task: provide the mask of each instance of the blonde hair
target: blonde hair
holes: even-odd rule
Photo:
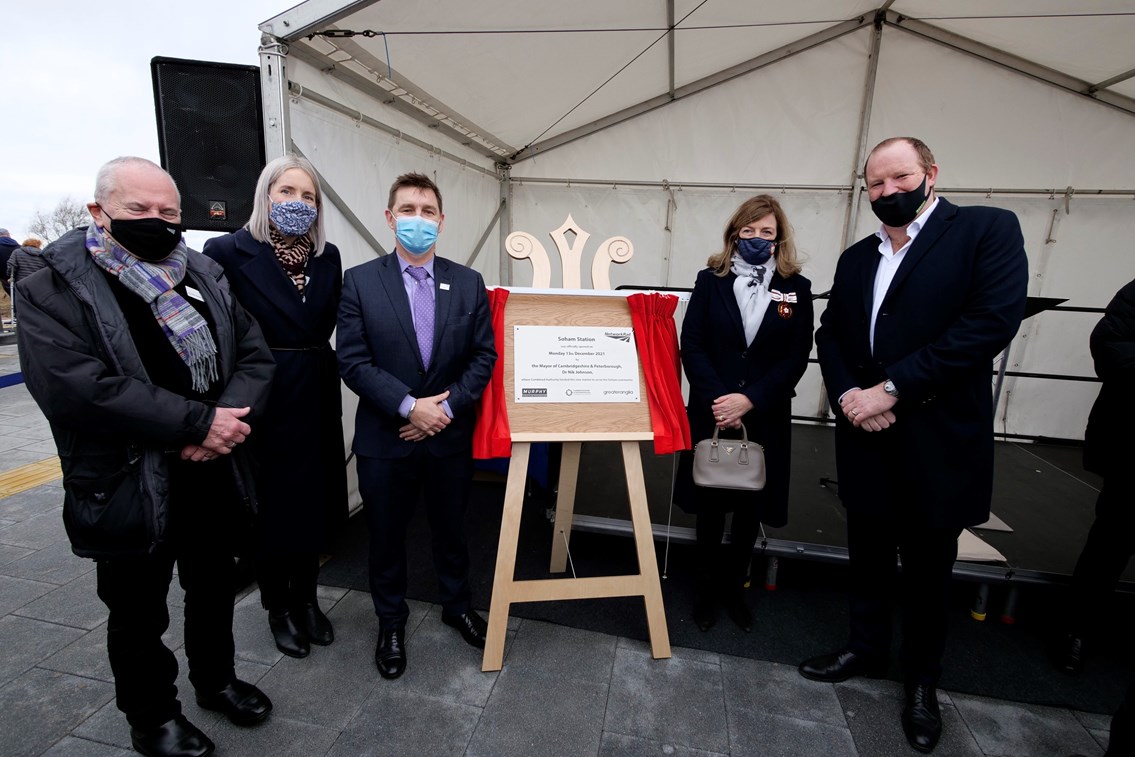
[[[322,254],[326,241],[323,219],[323,198],[319,178],[312,164],[304,158],[291,154],[271,160],[260,173],[254,193],[253,209],[246,227],[255,240],[270,244],[270,215],[272,204],[270,193],[272,187],[286,170],[297,168],[305,172],[311,180],[315,189],[317,216],[305,236],[311,241],[314,255]]]
[[[761,219],[770,214],[776,218],[777,232],[775,257],[777,271],[784,279],[800,273],[802,269],[799,263],[793,231],[781,206],[775,198],[767,194],[761,194],[744,201],[733,214],[726,226],[723,235],[723,249],[709,257],[706,265],[719,276],[726,276],[730,270],[732,258],[737,249],[740,229]]]

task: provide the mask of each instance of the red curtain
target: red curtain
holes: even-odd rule
[[[679,352],[676,326],[673,318],[678,302],[678,297],[656,293],[631,294],[627,299],[631,314],[637,348],[644,372],[656,454],[670,454],[691,448],[691,433],[681,394]]]
[[[508,420],[504,384],[504,313],[509,291],[503,288],[487,289],[497,356],[491,379],[483,393],[477,409],[477,419],[473,440],[473,459],[507,458],[511,456],[511,434]]]

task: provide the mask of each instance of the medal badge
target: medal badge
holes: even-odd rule
[[[791,318],[793,311],[791,305],[783,301],[778,304],[777,312],[780,317],[784,319]]]

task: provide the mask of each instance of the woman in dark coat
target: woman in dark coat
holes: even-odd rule
[[[724,249],[708,258],[707,268],[699,272],[683,321],[681,336],[682,360],[690,387],[687,411],[693,440],[698,441],[711,437],[716,426],[723,436],[736,437],[743,422],[751,441],[764,446],[768,481],[762,491],[740,491],[699,487],[692,483],[692,460],[687,454],[679,468],[675,500],[685,511],[696,513],[697,550],[694,620],[704,632],[714,625],[718,593],[731,619],[747,633],[753,621],[745,599],[744,585],[761,522],[776,527],[786,524],[791,446],[791,401],[812,349],[813,311],[809,280],[800,275],[791,228],[776,198],[760,194],[744,202],[734,213],[723,232]],[[725,518],[732,511],[731,546],[722,548]]]
[[[251,219],[241,231],[207,241],[202,252],[222,265],[236,298],[258,322],[278,364],[267,410],[252,441],[258,465],[257,484],[259,507],[256,565],[262,598],[277,647],[288,656],[305,657],[312,643],[323,645],[333,642],[333,628],[317,604],[316,593],[320,551],[332,530],[347,518],[347,492],[340,384],[335,355],[328,341],[335,327],[341,291],[342,271],[339,249],[324,240],[323,199],[316,172],[307,160],[290,155],[270,161],[259,176]]]

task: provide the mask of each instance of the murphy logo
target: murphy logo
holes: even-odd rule
[[[548,390],[545,388],[522,388],[521,392],[523,397],[548,397]]]
[[[632,335],[632,331],[625,331],[621,332],[605,332],[606,337],[618,340],[627,343],[631,342]]]

